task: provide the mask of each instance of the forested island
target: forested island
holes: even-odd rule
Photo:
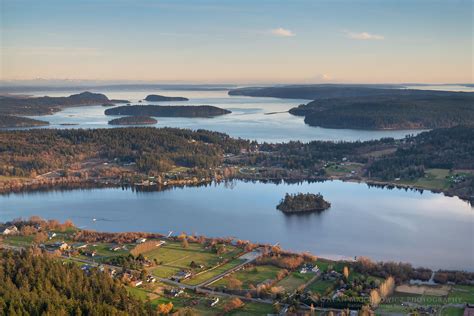
[[[231,111],[213,106],[207,105],[185,106],[168,106],[146,105],[134,105],[132,106],[121,106],[105,110],[105,115],[118,115],[141,116],[170,117],[197,117],[202,118],[219,116],[231,113]]]
[[[44,126],[49,125],[49,122],[23,117],[11,115],[4,115],[0,114],[0,128],[12,128],[27,127]]]
[[[97,105],[107,103],[127,103],[127,100],[109,100],[104,94],[87,92],[82,92],[82,93],[70,95],[69,97],[50,97],[46,96],[42,97],[8,96],[0,96],[0,114],[9,115],[45,115],[52,114],[59,111],[64,108],[68,107],[90,105]]]
[[[146,96],[145,100],[148,101],[158,102],[165,101],[187,101],[190,99],[183,97],[172,97],[160,95],[153,94],[149,94],[151,95]]]
[[[320,212],[330,208],[331,204],[325,200],[321,194],[302,193],[292,194],[287,193],[277,206],[276,208],[282,212],[291,214],[292,213]]]
[[[151,117],[147,116],[126,116],[128,117],[123,117],[115,119],[110,120],[108,123],[110,125],[152,125],[157,123],[158,121],[155,119]]]
[[[400,86],[376,85],[332,85],[310,85],[270,87],[242,88],[229,91],[229,95],[240,95],[266,97],[313,99],[310,103],[301,105],[290,110],[291,114],[305,117],[305,123],[309,125],[330,128],[361,129],[371,130],[394,129],[427,129],[451,127],[456,125],[471,124],[474,120],[474,93],[404,89]]]

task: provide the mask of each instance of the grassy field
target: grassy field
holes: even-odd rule
[[[165,303],[172,302],[174,307],[174,310],[186,308],[199,315],[222,315],[224,312],[224,306],[230,300],[227,298],[221,298],[218,304],[214,307],[210,307],[210,303],[214,297],[210,296],[206,297],[207,296],[198,295],[188,291],[187,290],[184,294],[178,297],[169,297],[152,293],[151,295],[156,297],[150,301],[152,305],[155,309],[157,305]],[[246,303],[241,309],[225,314],[228,315],[265,315],[273,312],[273,306],[269,304],[257,303],[251,302],[253,303]],[[150,297],[150,292],[140,288],[126,287],[129,293],[136,298],[146,301]]]
[[[421,295],[401,293],[395,292],[393,296],[390,297],[390,301],[379,306],[377,311],[389,313],[402,313],[407,314],[410,310],[410,308],[405,306],[401,306],[401,303],[408,302],[411,304],[421,306],[431,306],[435,307],[439,310],[443,305],[450,304],[457,304],[474,303],[474,286],[469,286],[455,285],[451,290],[447,297],[434,296],[430,295]],[[454,307],[447,307],[442,310],[442,315],[454,316],[463,314],[463,309]]]
[[[286,277],[277,283],[277,286],[281,286],[284,287],[287,292],[292,292],[302,285],[309,281],[309,280],[315,276],[315,274],[311,273],[301,274],[298,272],[292,272]]]
[[[450,293],[448,294],[448,298],[449,300],[454,302],[474,304],[474,286],[464,285],[457,285],[452,288],[452,289]]]
[[[196,285],[201,283],[209,279],[229,270],[246,261],[239,259],[234,259],[229,262],[210,271],[207,271],[197,275],[191,279],[190,279],[183,281],[183,283],[191,285]]]
[[[326,280],[317,280],[311,284],[307,287],[307,290],[312,291],[310,292],[321,294],[319,295],[324,295],[331,290],[334,286],[334,281]]]
[[[332,176],[339,176],[347,174],[349,174],[353,171],[359,174],[360,174],[361,169],[361,165],[360,164],[352,163],[344,163],[344,165],[340,164],[331,164],[324,169],[327,175]]]
[[[198,265],[204,265],[204,269],[194,269],[195,272],[199,272],[199,270],[205,270],[215,266],[225,259],[229,259],[241,253],[241,249],[231,246],[227,246],[227,252],[223,254],[219,255],[204,247],[203,245],[196,243],[189,243],[188,248],[183,248],[180,242],[167,242],[167,243],[158,248],[143,254],[146,258],[151,260],[156,259],[160,264],[152,271],[156,276],[168,278],[180,270],[191,270],[191,261]]]
[[[277,274],[281,269],[277,267],[269,265],[264,265],[262,266],[252,267],[245,270],[241,270],[233,273],[233,277],[243,282],[242,288],[248,289],[251,283],[256,286],[263,281],[271,279],[275,279]],[[215,286],[227,286],[227,280],[228,279],[224,278],[212,284]]]
[[[8,245],[20,247],[30,246],[33,241],[34,236],[8,236],[4,238],[4,243]]]
[[[416,186],[429,189],[437,189],[441,190],[449,187],[450,183],[449,179],[447,178],[450,174],[448,169],[427,169],[425,172],[425,177],[421,178],[411,181],[400,181],[401,184],[415,185]]]

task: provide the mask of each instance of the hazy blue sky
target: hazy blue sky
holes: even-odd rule
[[[473,2],[457,0],[359,0],[330,0],[246,1],[204,0],[200,1],[120,0],[1,0],[1,79],[60,78],[85,79],[227,82],[473,82]]]

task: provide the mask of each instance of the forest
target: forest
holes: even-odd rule
[[[333,98],[313,101],[290,110],[290,114],[305,116],[305,123],[314,126],[329,128],[368,129],[427,129],[449,127],[465,124],[471,124],[474,120],[474,93],[459,93],[444,95],[400,95],[395,97],[392,95]]]
[[[474,170],[474,161],[471,156],[474,152],[474,126],[458,126],[453,128],[441,129],[436,129],[429,132],[423,132],[416,136],[407,137],[403,145],[398,147],[394,153],[382,157],[370,163],[367,170],[368,175],[385,180],[397,178],[405,178],[412,179],[423,175],[425,169],[432,168]]]
[[[120,115],[143,116],[168,117],[212,117],[231,113],[231,111],[213,106],[206,105],[186,106],[166,106],[144,105],[134,105],[132,106],[121,106],[105,110],[105,115]]]
[[[182,129],[166,128],[157,129],[153,128],[137,128],[96,129],[92,130],[56,130],[4,131],[0,133],[0,175],[15,176],[27,176],[44,173],[53,170],[63,168],[68,164],[76,163],[93,158],[101,158],[109,160],[114,160],[120,163],[134,163],[139,170],[146,173],[150,171],[165,172],[175,166],[180,166],[194,168],[206,168],[215,167],[222,163],[224,153],[239,153],[241,148],[246,148],[250,145],[248,141],[233,139],[222,133],[200,130],[194,131]]]
[[[51,255],[43,253],[38,249],[18,252],[7,250],[0,250],[0,314],[5,315],[156,315],[155,311],[148,305],[131,297],[121,282],[113,279],[107,274],[100,272],[96,269],[91,269],[89,274],[84,273],[79,266],[73,263],[65,263]]]

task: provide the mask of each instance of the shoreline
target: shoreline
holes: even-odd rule
[[[8,182],[0,182],[0,195],[7,195],[17,193],[24,193],[62,189],[86,189],[117,188],[124,187],[139,191],[162,191],[178,187],[207,185],[227,181],[238,180],[247,182],[252,181],[265,183],[268,182],[282,182],[290,184],[297,182],[313,182],[338,181],[364,184],[381,188],[395,188],[400,190],[427,191],[437,194],[442,194],[447,197],[456,197],[469,204],[474,208],[474,202],[473,197],[463,196],[450,191],[407,184],[374,180],[350,178],[333,176],[325,177],[301,177],[293,178],[289,177],[279,178],[255,178],[247,176],[236,175],[236,176],[216,178],[190,179],[165,181],[161,183],[131,183],[122,179],[112,178],[103,178],[83,179],[76,177],[69,177],[55,178],[48,181],[44,179],[29,179],[24,182],[10,185]]]

